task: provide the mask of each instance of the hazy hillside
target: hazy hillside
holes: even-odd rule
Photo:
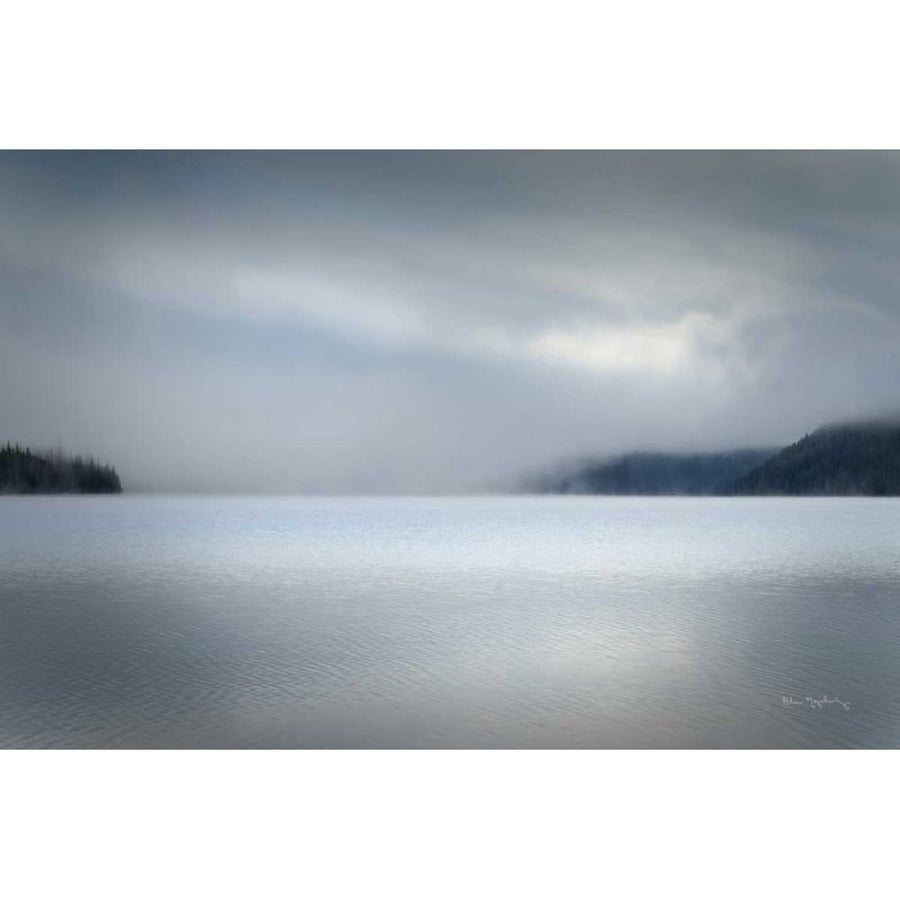
[[[707,495],[731,493],[737,479],[754,469],[777,453],[777,449],[747,449],[727,453],[679,454],[657,453],[634,453],[607,460],[584,463],[569,470],[543,474],[529,480],[525,489],[541,493],[623,494],[652,495],[672,494],[681,495]]]
[[[101,464],[90,458],[86,460],[80,457],[68,457],[58,452],[32,453],[29,448],[23,449],[8,443],[0,449],[0,493],[12,494],[57,493],[118,493],[122,490],[119,478],[114,468]]]
[[[758,468],[738,479],[734,492],[744,494],[867,495],[900,495],[900,420],[887,421],[827,426],[807,435],[795,444],[785,448]]]

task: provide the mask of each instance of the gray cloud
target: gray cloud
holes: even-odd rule
[[[785,442],[828,419],[898,408],[900,186],[897,153],[399,153],[153,153],[0,153],[0,375],[0,438],[67,445],[109,456],[129,484],[155,489],[350,491],[474,489],[562,457],[646,447],[685,449]]]

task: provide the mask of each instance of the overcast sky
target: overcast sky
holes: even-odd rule
[[[557,462],[636,449],[695,450],[784,444],[829,421],[900,409],[900,155],[887,153],[505,152],[89,153],[0,153],[0,439],[94,454],[115,463],[127,489],[229,491],[420,492],[480,489]]]

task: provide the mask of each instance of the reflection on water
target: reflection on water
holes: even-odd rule
[[[900,747],[900,501],[894,499],[501,497],[465,498],[368,498],[0,497],[0,747]],[[839,698],[843,703],[806,703],[806,699]]]

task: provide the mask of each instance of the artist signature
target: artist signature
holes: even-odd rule
[[[826,705],[839,704],[845,711],[850,709],[850,703],[842,701],[837,698],[830,698],[826,695],[820,698],[816,698],[807,696],[801,700],[796,699],[792,696],[782,696],[782,706],[809,706],[810,708],[821,709]]]

